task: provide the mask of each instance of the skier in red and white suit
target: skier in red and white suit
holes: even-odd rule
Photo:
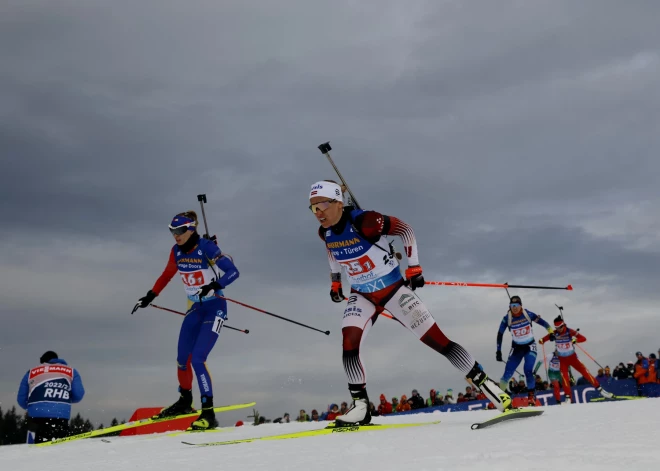
[[[340,425],[368,424],[371,419],[366,384],[366,374],[361,355],[362,342],[381,312],[387,310],[404,327],[432,349],[446,357],[454,367],[461,371],[469,382],[477,387],[503,412],[511,406],[511,398],[491,380],[467,350],[444,334],[415,290],[423,287],[425,283],[420,265],[415,236],[412,228],[400,219],[373,211],[365,211],[344,205],[341,186],[333,182],[321,181],[313,184],[309,196],[310,208],[320,224],[318,234],[325,244],[331,271],[330,297],[334,302],[343,303],[342,270],[346,272],[351,288],[342,323],[343,350],[342,357],[354,405],[335,422]],[[388,235],[401,237],[408,263],[403,279],[396,253],[386,239]]]
[[[599,382],[579,359],[574,348],[574,343],[581,343],[587,340],[583,335],[574,330],[567,327],[562,317],[558,316],[554,321],[555,330],[554,334],[557,354],[560,362],[560,371],[564,390],[566,398],[563,404],[568,404],[572,402],[571,397],[571,389],[569,377],[569,368],[574,367],[604,398],[612,398],[613,394],[606,391],[601,387]],[[550,333],[538,341],[542,344],[550,339]]]

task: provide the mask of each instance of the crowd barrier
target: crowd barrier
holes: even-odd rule
[[[600,382],[603,388],[615,395],[622,396],[636,396],[641,395],[649,397],[660,397],[660,384],[645,384],[640,387],[639,391],[635,380],[631,379],[624,380],[612,380]],[[437,406],[396,413],[396,415],[404,415],[420,413],[431,413],[436,411],[445,412],[464,411],[487,408],[489,400],[481,400],[455,404]],[[596,398],[601,397],[599,393],[590,384],[571,387],[574,402],[579,403],[587,403]],[[546,390],[544,391],[536,391],[536,397],[542,406],[553,405],[557,404],[552,390]],[[515,397],[527,397],[526,393],[523,395],[518,395]],[[562,388],[561,396],[563,401],[564,393]]]

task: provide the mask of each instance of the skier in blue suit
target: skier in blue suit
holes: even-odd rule
[[[180,330],[177,352],[177,373],[179,384],[179,399],[172,405],[163,409],[157,417],[168,417],[191,413],[193,401],[192,393],[193,369],[196,375],[201,397],[202,414],[190,425],[194,429],[208,429],[217,427],[218,423],[214,412],[212,380],[206,364],[207,357],[217,341],[222,327],[227,317],[227,304],[222,290],[239,278],[239,273],[230,256],[222,252],[214,241],[201,237],[197,231],[198,219],[194,210],[175,215],[169,227],[176,244],[170,249],[168,264],[150,291],[137,302],[131,313],[135,312],[140,308],[146,308],[161,292],[177,272],[180,274],[188,300],[188,308]],[[220,269],[224,274],[219,274],[216,268]]]
[[[542,326],[552,335],[554,331],[550,325],[534,312],[522,308],[522,299],[518,296],[511,296],[509,310],[502,320],[500,324],[497,336],[497,346],[496,357],[497,361],[503,361],[501,348],[504,332],[509,329],[512,335],[512,345],[500,383],[500,387],[505,390],[518,365],[524,360],[524,370],[528,394],[529,405],[536,405],[535,390],[535,378],[533,370],[536,360],[537,354],[532,322],[535,322]]]
[[[81,378],[77,370],[71,367],[53,351],[48,351],[41,356],[40,365],[30,369],[24,376],[21,382],[17,396],[18,405],[27,411],[27,423],[28,427],[27,444],[38,443],[65,437],[69,431],[69,422],[71,414],[71,404],[80,402],[85,393]]]

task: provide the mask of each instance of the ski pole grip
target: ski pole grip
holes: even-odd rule
[[[203,203],[207,203],[207,201],[206,194],[199,194],[201,195],[197,195],[198,202],[199,201]]]
[[[319,150],[324,154],[326,154],[330,151],[332,150],[329,141],[327,142],[322,144],[318,146]]]

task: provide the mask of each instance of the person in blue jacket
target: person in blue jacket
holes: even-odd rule
[[[146,308],[162,291],[177,272],[180,274],[188,300],[188,309],[180,329],[177,352],[177,370],[180,397],[175,403],[161,411],[158,417],[169,417],[193,412],[192,384],[194,371],[197,378],[201,398],[202,414],[190,424],[192,429],[206,429],[218,427],[218,423],[214,412],[212,379],[206,364],[207,357],[217,341],[222,327],[227,317],[227,303],[223,296],[223,289],[233,282],[239,277],[239,273],[230,256],[223,253],[214,241],[201,237],[197,231],[198,219],[194,210],[176,214],[169,226],[175,242],[169,253],[169,259],[165,269],[150,291],[135,304],[132,313],[136,312],[138,308]],[[216,267],[223,271],[222,277],[217,271]]]
[[[72,368],[53,351],[48,351],[40,357],[40,365],[30,369],[24,376],[21,382],[17,396],[18,405],[27,411],[27,420],[28,430],[27,443],[39,443],[65,437],[69,431],[69,422],[71,414],[71,404],[80,402],[84,396],[85,392],[79,372]]]
[[[496,361],[503,361],[501,350],[503,335],[507,328],[511,331],[512,339],[512,345],[500,383],[500,386],[504,391],[519,364],[524,358],[524,372],[526,379],[529,405],[536,405],[535,390],[535,376],[533,370],[535,365],[537,354],[532,322],[535,322],[544,327],[552,335],[554,331],[550,325],[538,315],[531,311],[523,309],[521,298],[513,295],[510,299],[509,310],[502,320],[500,324],[497,336],[497,342]]]

